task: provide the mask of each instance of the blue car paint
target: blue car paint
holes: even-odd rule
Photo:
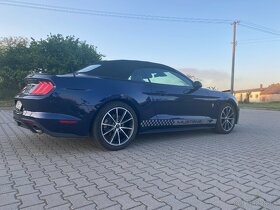
[[[152,132],[158,132],[174,130],[181,130],[216,126],[212,123],[206,124],[192,124],[184,126],[175,122],[187,122],[188,118],[192,116],[194,117],[201,116],[200,120],[211,119],[216,121],[220,104],[224,102],[232,103],[236,109],[238,118],[238,108],[236,100],[233,96],[229,94],[202,88],[196,89],[189,89],[185,87],[155,84],[125,80],[120,80],[92,77],[82,74],[76,75],[72,74],[55,76],[40,74],[27,77],[27,80],[47,80],[52,81],[55,87],[50,93],[44,96],[32,96],[21,93],[15,97],[16,101],[20,100],[25,110],[21,112],[14,110],[14,118],[20,125],[28,128],[34,131],[34,127],[39,128],[44,132],[53,136],[90,136],[92,131],[91,129],[98,110],[108,102],[117,101],[123,101],[129,104],[135,111],[138,117],[139,127],[139,133]],[[142,122],[152,122],[156,119],[160,123],[155,126],[142,126]],[[64,124],[59,122],[65,120],[75,120],[74,124]],[[171,122],[173,126],[165,122]]]

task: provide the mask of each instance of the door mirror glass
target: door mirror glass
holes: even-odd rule
[[[194,89],[198,89],[202,87],[202,83],[199,81],[194,81],[193,85]]]

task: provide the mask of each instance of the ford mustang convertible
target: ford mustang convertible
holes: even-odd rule
[[[176,131],[192,129],[211,128],[217,132],[225,134],[230,133],[238,122],[239,112],[238,104],[233,95],[203,88],[199,81],[193,81],[179,71],[164,65],[150,62],[126,60],[114,60],[110,61],[101,61],[70,74],[61,75],[33,74],[26,77],[26,86],[15,98],[15,107],[13,116],[18,125],[29,129],[35,133],[45,133],[52,136],[75,137],[91,137],[108,150],[118,150],[124,148],[133,141],[138,133]]]

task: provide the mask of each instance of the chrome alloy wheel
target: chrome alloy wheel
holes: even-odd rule
[[[119,146],[125,144],[131,137],[133,133],[134,129],[134,119],[132,114],[126,109],[122,107],[115,107],[107,112],[104,116],[101,122],[101,134],[108,144],[115,146]]]
[[[227,132],[231,130],[234,126],[235,122],[235,113],[232,107],[230,106],[225,106],[222,111],[220,116],[221,126],[223,129],[223,130]]]

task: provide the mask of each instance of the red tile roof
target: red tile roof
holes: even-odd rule
[[[276,83],[278,84],[273,84],[269,86],[263,91],[262,90],[261,95],[277,94],[280,94],[280,83]]]

